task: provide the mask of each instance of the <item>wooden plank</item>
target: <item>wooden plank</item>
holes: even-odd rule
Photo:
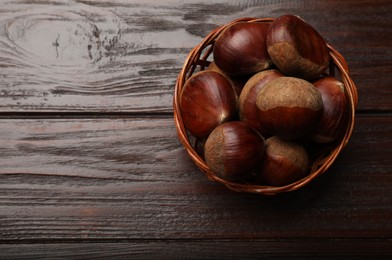
[[[305,188],[288,194],[272,197],[236,193],[206,179],[193,164],[177,139],[172,118],[76,119],[28,120],[0,119],[0,166],[0,242],[65,241],[98,241],[140,239],[270,239],[278,238],[331,239],[339,238],[388,239],[392,238],[392,227],[390,219],[392,212],[392,170],[389,156],[392,152],[392,116],[358,116],[355,132],[349,144],[329,171]]]
[[[156,181],[160,179],[167,180],[168,176],[174,177],[180,172],[185,172],[192,162],[185,164],[181,163],[185,157],[177,139],[177,135],[172,118],[145,118],[139,119],[64,119],[54,120],[42,119],[26,120],[22,119],[14,120],[0,120],[1,150],[2,155],[0,159],[1,173],[13,174],[48,175],[45,179],[55,175],[69,177],[126,180],[134,182],[141,181]],[[162,170],[161,178],[155,174]]]
[[[360,96],[359,110],[391,110],[392,54],[390,45],[392,41],[391,16],[392,6],[390,1],[311,1],[233,1],[213,0],[209,1],[193,0],[185,2],[178,0],[152,1],[137,0],[127,1],[55,1],[43,0],[39,1],[0,1],[0,23],[4,25],[0,29],[0,112],[86,112],[121,112],[170,113],[172,109],[172,99],[175,80],[190,49],[200,42],[212,29],[240,17],[275,17],[288,13],[298,14],[315,26],[325,38],[345,56],[351,68],[351,74],[358,87]]]
[[[137,241],[114,243],[86,243],[76,244],[69,243],[55,244],[12,244],[0,245],[0,257],[7,259],[27,260],[47,258],[54,259],[90,259],[94,258],[105,259],[257,259],[271,257],[288,259],[310,257],[317,257],[317,259],[330,259],[331,256],[344,258],[351,257],[386,257],[392,255],[391,241],[381,240],[332,240],[281,240],[242,240],[238,241],[232,240],[211,240],[201,241],[157,240]]]

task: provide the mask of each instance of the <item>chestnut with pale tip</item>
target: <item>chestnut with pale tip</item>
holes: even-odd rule
[[[306,176],[309,160],[306,150],[298,143],[281,139],[275,136],[268,138],[265,142],[265,152],[259,173],[259,183],[275,186],[285,186],[297,181]]]
[[[319,143],[327,143],[332,142],[338,139],[340,133],[345,129],[344,124],[348,107],[347,100],[345,92],[344,84],[333,77],[329,76],[320,79],[312,83],[318,90],[321,94],[322,99],[323,103],[323,112],[321,116],[320,120],[316,127],[312,136],[312,140]]]
[[[218,67],[231,76],[236,76],[249,75],[269,68],[271,64],[271,60],[268,54],[266,46],[266,36],[269,25],[266,23],[258,23],[238,22],[226,28],[218,37],[214,45],[213,52],[214,60]]]
[[[196,137],[201,139],[207,137],[214,128],[223,123],[234,119],[237,115],[237,97],[233,87],[227,79],[222,75],[213,71],[202,71],[195,74],[186,81],[182,90],[180,100],[180,110],[184,124],[188,131]]]
[[[244,180],[251,176],[256,170],[262,159],[264,151],[264,138],[254,129],[242,122],[238,121],[231,121],[223,124],[214,129],[207,139],[205,145],[205,149],[204,153],[206,162],[212,171],[219,177],[225,180],[232,181],[239,181]]]
[[[291,15],[283,15],[274,20],[270,25],[267,35],[266,43],[268,52],[272,60],[282,73],[289,76],[299,77],[308,80],[314,79],[323,73],[327,68],[330,61],[329,52],[325,41],[322,37],[313,27],[297,16]]]
[[[245,85],[243,89],[239,98],[239,112],[240,120],[245,123],[254,128],[261,134],[265,137],[269,134],[259,119],[259,114],[258,109],[256,104],[257,94],[265,85],[267,83],[279,77],[283,76],[279,71],[271,69],[259,72],[250,78]]]
[[[317,89],[310,83],[302,79],[291,77],[279,77],[267,83],[258,93],[256,102],[258,109],[259,119],[267,131],[284,139],[299,139],[311,134],[321,115],[323,106],[321,95]]]

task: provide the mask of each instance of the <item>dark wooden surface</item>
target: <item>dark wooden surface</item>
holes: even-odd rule
[[[0,8],[0,259],[89,259],[94,258],[117,259],[207,259],[211,258],[238,259],[270,257],[279,258],[374,256],[387,258],[392,252],[392,1],[274,1],[168,0],[92,1],[38,0],[13,1],[1,0]],[[355,129],[352,138],[335,163],[326,173],[304,188],[294,192],[273,197],[236,193],[206,179],[189,158],[178,140],[172,117],[172,102],[175,80],[189,51],[212,29],[240,17],[275,17],[287,13],[298,14],[311,23],[348,61],[350,73],[358,88],[359,100]]]

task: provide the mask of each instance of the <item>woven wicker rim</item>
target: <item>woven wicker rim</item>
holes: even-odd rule
[[[185,82],[194,72],[198,65],[203,69],[211,63],[207,60],[213,49],[213,45],[216,39],[223,30],[232,24],[240,22],[261,23],[271,23],[275,18],[240,18],[220,27],[212,31],[196,46],[191,50],[177,79],[173,101],[174,117],[176,127],[179,139],[192,159],[199,168],[209,179],[223,184],[228,188],[234,191],[241,192],[256,193],[266,195],[275,195],[284,192],[293,191],[304,186],[318,176],[324,173],[333,163],[341,151],[346,145],[350,138],[354,127],[355,117],[355,111],[358,101],[358,95],[356,87],[349,75],[349,70],[345,58],[335,49],[331,45],[327,44],[331,59],[330,74],[334,75],[335,68],[339,72],[345,87],[349,103],[349,115],[347,118],[346,129],[342,138],[338,145],[333,148],[328,155],[317,159],[313,164],[310,174],[300,180],[285,186],[271,186],[247,184],[236,183],[227,181],[216,176],[212,170],[208,167],[203,159],[198,154],[192,145],[187,131],[183,123],[179,106],[180,95]]]

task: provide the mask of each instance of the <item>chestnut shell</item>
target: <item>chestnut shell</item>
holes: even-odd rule
[[[262,71],[252,76],[245,85],[243,89],[239,98],[239,115],[241,121],[256,129],[263,137],[267,137],[269,135],[263,124],[259,119],[259,110],[256,104],[257,97],[257,93],[269,82],[279,77],[283,76],[279,71],[271,69],[272,70],[268,70]]]
[[[211,62],[207,69],[221,74],[226,77],[227,80],[231,83],[234,88],[237,95],[237,97],[239,97],[245,85],[249,78],[248,76],[244,76],[234,77],[229,75],[223,71],[217,66],[215,62]]]
[[[204,154],[207,165],[213,170],[215,174],[223,179],[231,181],[239,181],[248,178],[257,168],[260,164],[264,151],[264,138],[254,129],[242,122],[238,121],[231,121],[223,124],[214,129],[206,141]]]
[[[333,77],[329,76],[320,79],[312,83],[317,88],[321,95],[323,102],[323,112],[312,137],[312,140],[319,143],[328,143],[337,140],[341,132],[345,129],[344,125],[346,117],[346,113],[348,109],[348,104],[343,83],[339,81]]]
[[[270,67],[271,61],[267,51],[266,42],[266,37],[269,25],[265,23],[258,23],[238,22],[226,28],[219,36],[214,44],[213,53],[214,60],[217,66],[231,76],[236,76],[249,75],[266,69]]]
[[[299,139],[311,133],[318,122],[322,112],[322,99],[320,94],[316,88],[310,83],[302,79],[291,77],[279,77],[269,82],[258,92],[256,104],[259,110],[259,119],[267,131],[284,139]]]
[[[314,79],[324,72],[327,68],[330,60],[329,52],[325,41],[322,37],[313,27],[297,16],[291,15],[283,15],[274,20],[270,25],[268,30],[266,42],[268,52],[272,60],[282,73],[288,76],[299,77],[308,80]]]
[[[213,71],[202,71],[195,74],[186,81],[181,94],[180,103],[180,110],[185,127],[196,137],[201,139],[207,137],[214,128],[223,123],[234,119],[237,115],[237,97],[233,87],[227,79],[222,75]]]
[[[308,155],[304,147],[295,142],[283,140],[275,136],[268,138],[265,142],[265,152],[259,175],[259,182],[275,186],[282,186],[290,184],[298,180],[306,175],[309,161]]]

